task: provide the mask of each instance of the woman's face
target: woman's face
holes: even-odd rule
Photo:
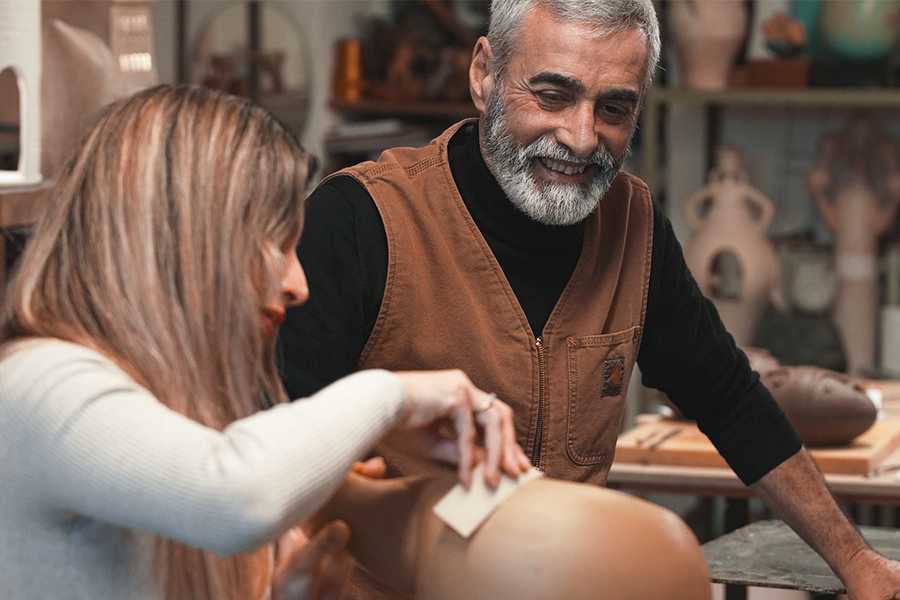
[[[279,287],[271,293],[262,310],[262,316],[263,332],[266,339],[274,338],[278,326],[284,321],[287,307],[300,305],[305,302],[309,296],[307,280],[296,253],[296,247],[299,240],[299,235],[289,241],[287,245],[280,250],[283,260],[283,271]]]

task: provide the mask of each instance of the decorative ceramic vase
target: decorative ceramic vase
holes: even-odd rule
[[[783,306],[780,288],[780,264],[774,248],[766,237],[766,231],[774,213],[774,203],[749,184],[747,172],[742,167],[739,151],[730,145],[718,148],[717,165],[709,174],[709,184],[684,201],[684,211],[694,234],[684,247],[685,259],[702,292],[714,303],[726,327],[738,345],[749,345],[762,314],[770,305]]]
[[[885,59],[894,48],[900,36],[900,0],[828,0],[820,4],[819,31],[827,48],[842,58],[857,61],[871,61]]]
[[[728,79],[746,35],[748,15],[744,0],[671,0],[667,5],[666,25],[668,34],[673,43],[680,72],[683,87],[699,89],[724,89],[728,87]]]

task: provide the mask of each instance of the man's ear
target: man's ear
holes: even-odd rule
[[[477,40],[474,50],[469,72],[470,92],[474,105],[482,115],[486,114],[488,109],[488,102],[494,83],[494,75],[492,65],[492,53],[490,44],[487,38],[483,36]]]

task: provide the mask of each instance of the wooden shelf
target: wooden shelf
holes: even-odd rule
[[[41,211],[46,193],[50,184],[44,183],[39,185],[4,188],[0,188],[0,227],[4,228],[30,225],[36,220]]]
[[[786,89],[738,88],[722,90],[699,90],[660,86],[652,86],[646,95],[644,109],[641,116],[641,128],[654,134],[645,136],[642,148],[642,177],[654,194],[659,193],[661,185],[660,160],[661,151],[656,137],[661,127],[661,108],[666,105],[681,104],[693,104],[701,107],[709,113],[726,106],[832,107],[900,109],[900,89],[878,88],[820,88]]]
[[[653,87],[648,94],[646,102],[655,104],[676,102],[685,103],[720,105],[778,105],[801,106],[850,106],[873,107],[900,107],[900,90],[880,88],[817,88],[795,89],[760,89],[754,88],[718,90],[712,91],[675,88]]]
[[[333,110],[342,114],[365,117],[386,116],[417,117],[423,117],[455,119],[477,116],[478,112],[471,102],[398,101],[364,99],[353,101],[338,99],[333,99],[330,105]]]

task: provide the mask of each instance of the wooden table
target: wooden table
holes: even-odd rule
[[[609,475],[608,487],[639,492],[658,492],[745,499],[753,495],[729,468],[634,464],[614,462]],[[893,477],[900,471],[888,471],[871,476],[859,475],[825,474],[825,478],[832,492],[839,501],[853,503],[900,506],[900,482]],[[900,465],[900,450],[896,450],[882,462],[882,468],[889,465]]]
[[[670,464],[648,464],[632,463],[616,460],[609,474],[608,487],[636,492],[653,493],[669,493],[726,498],[725,532],[747,527],[747,500],[753,495],[730,468],[707,466],[682,466]],[[900,471],[900,447],[885,456],[877,467],[867,474],[824,473],[826,482],[837,500],[842,503],[900,506],[900,482],[895,477]],[[726,600],[746,598],[745,586],[757,584],[747,582],[738,584],[721,575],[727,565],[723,565],[723,570],[712,580],[726,584]],[[884,410],[892,418],[900,417],[900,394],[895,385],[890,394],[885,394]],[[772,583],[756,582],[763,586],[776,587]],[[861,528],[865,531],[871,529],[873,534],[882,528]],[[806,553],[815,553],[801,542]]]
[[[824,561],[783,522],[774,520],[767,520],[748,525],[707,543],[702,546],[709,568],[711,581],[734,586],[754,586],[807,591],[818,595],[822,594],[833,595],[845,593],[845,588]],[[861,533],[873,548],[888,558],[900,559],[900,530],[875,527],[860,527]]]
[[[617,457],[610,471],[608,487],[639,492],[656,492],[743,499],[752,498],[752,493],[722,461],[722,466],[687,466],[688,460],[680,461],[685,465],[624,462]],[[895,477],[900,471],[900,446],[880,457],[868,472],[847,474],[838,472],[825,472],[825,478],[836,499],[841,502],[891,506],[900,506],[900,482]],[[882,404],[886,417],[896,420],[900,419],[900,382],[882,382],[868,381],[862,383],[866,387],[879,387],[883,393]],[[620,438],[626,437],[627,431]]]

